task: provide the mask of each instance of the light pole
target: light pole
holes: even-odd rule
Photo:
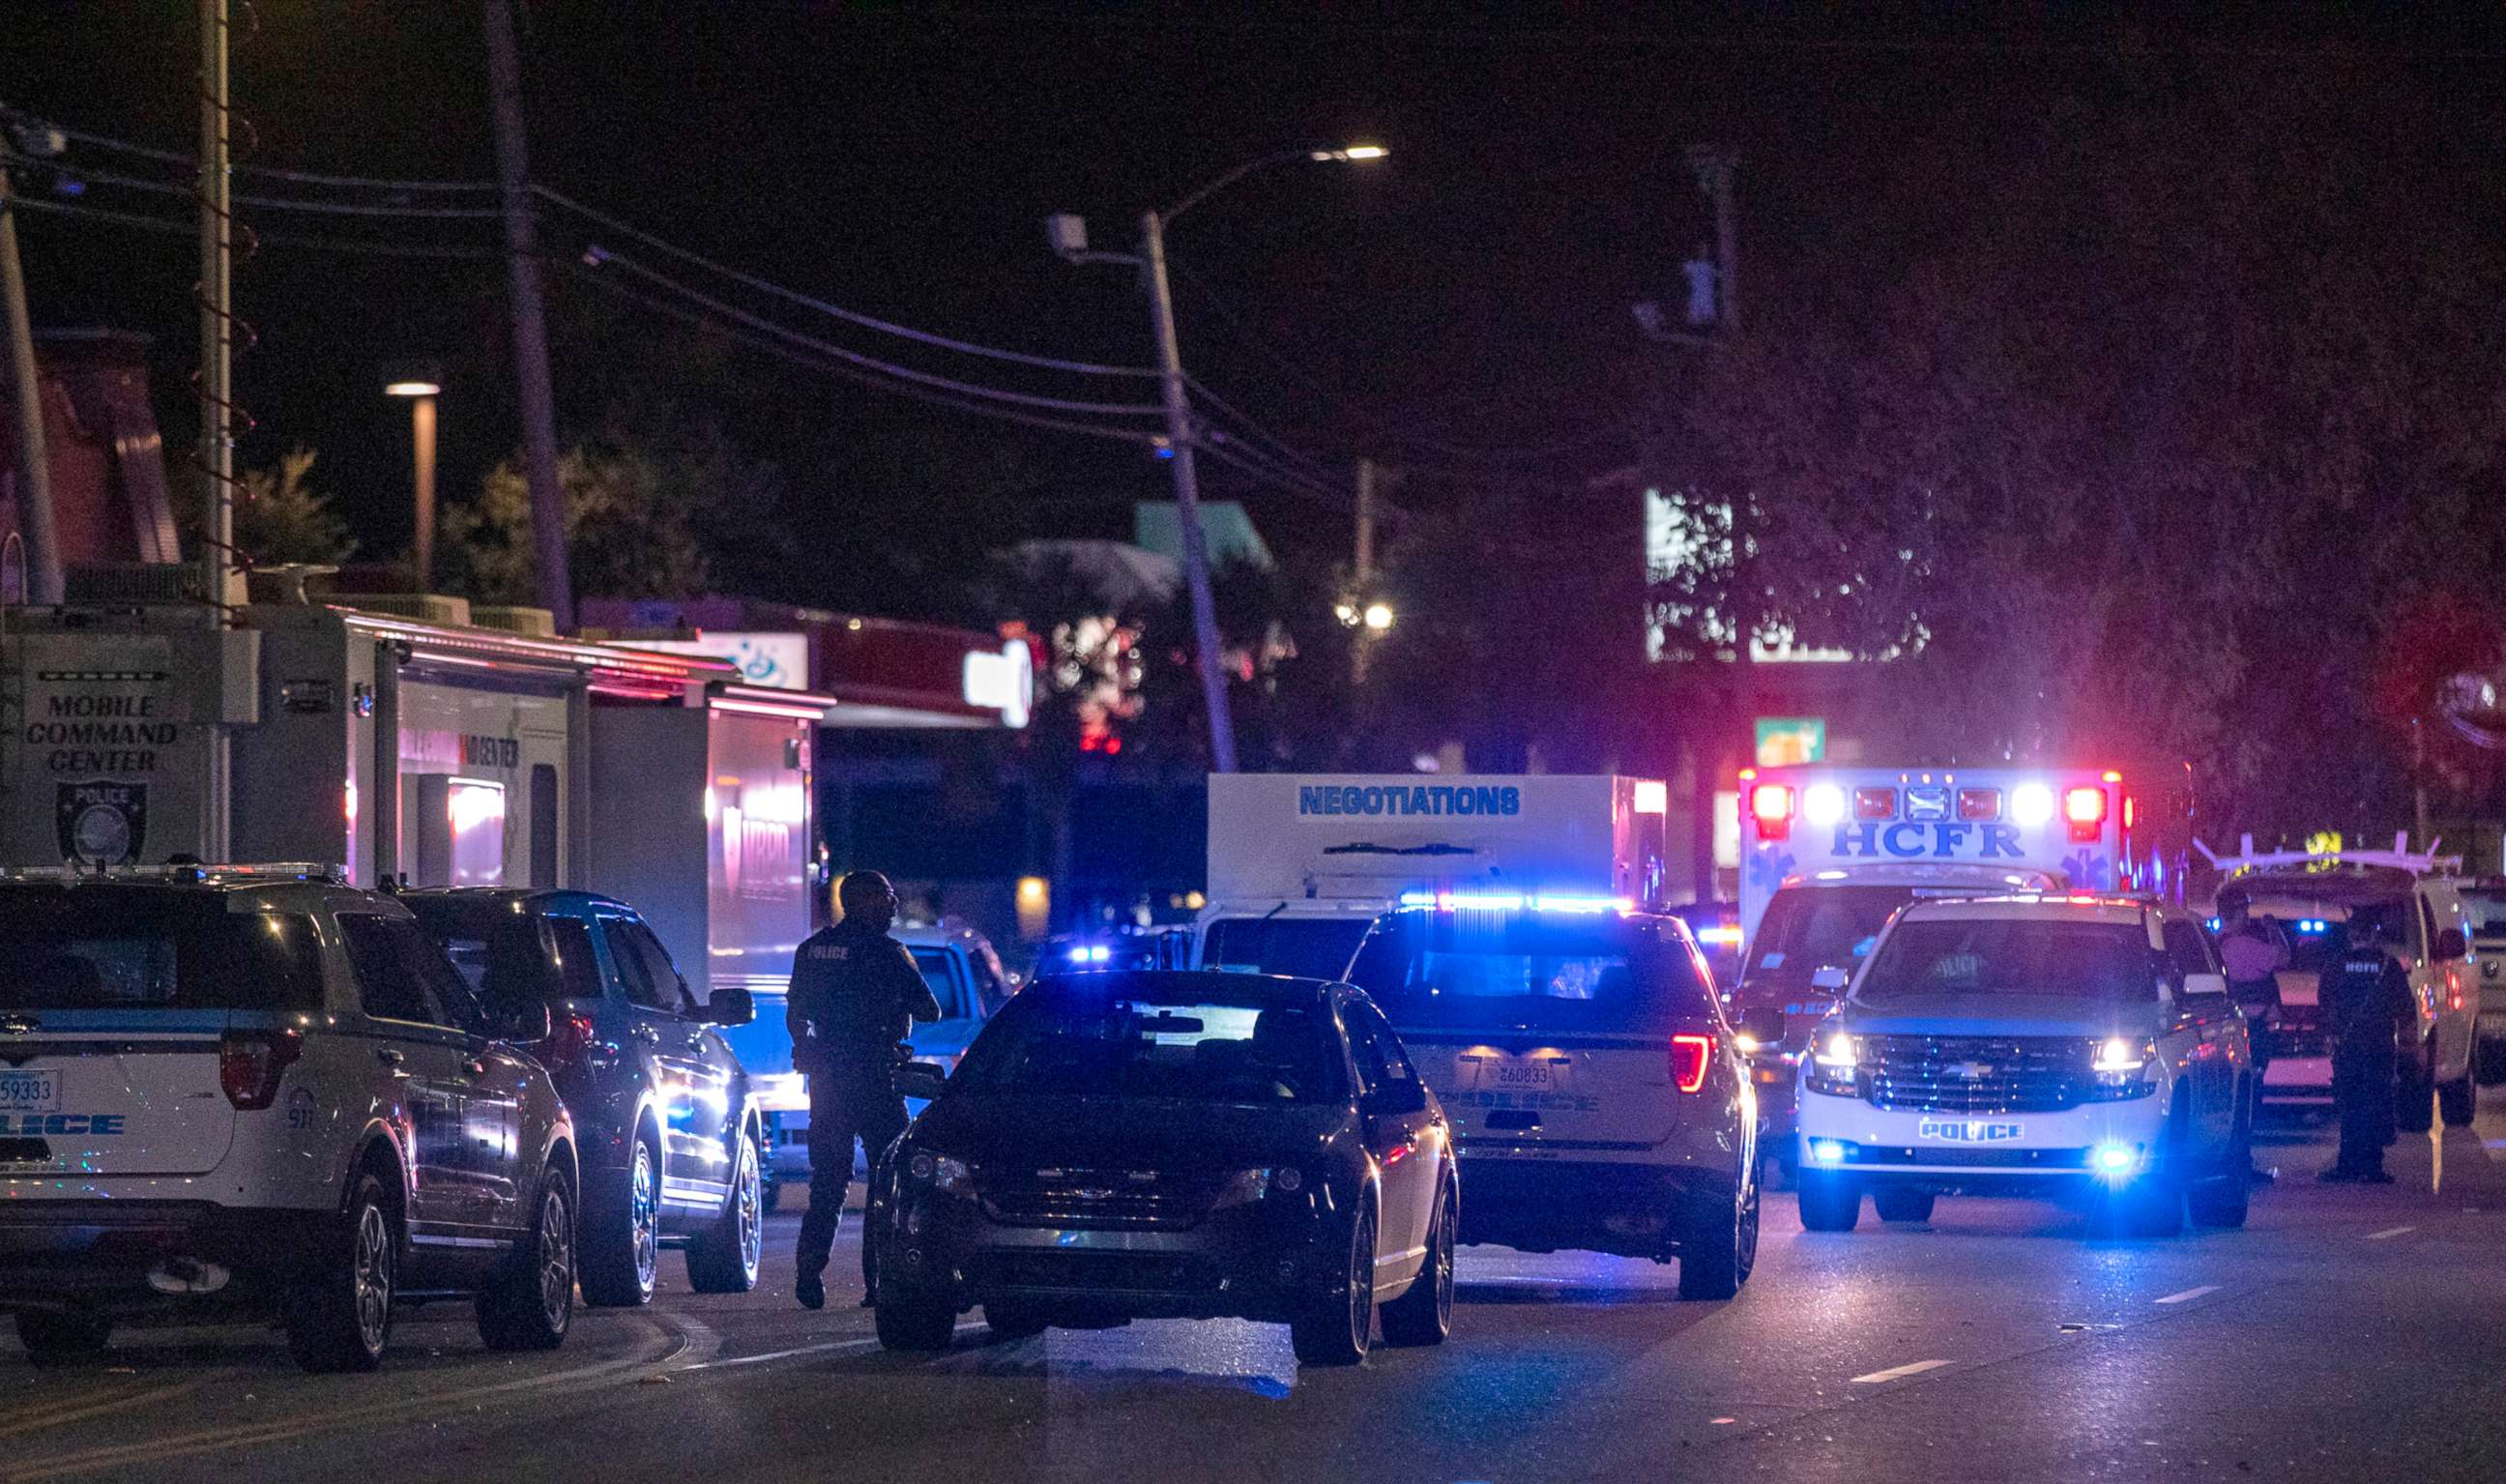
[[[416,591],[432,591],[432,560],[435,525],[435,497],[437,400],[441,390],[440,376],[426,369],[407,368],[391,372],[383,390],[387,396],[410,400],[412,413],[414,523],[412,553]]]
[[[1199,668],[1210,731],[1212,770],[1223,774],[1236,771],[1235,749],[1199,498],[1192,417],[1176,333],[1164,243],[1165,229],[1184,212],[1253,172],[1273,165],[1299,161],[1340,162],[1380,159],[1389,153],[1379,145],[1359,144],[1341,149],[1282,151],[1251,159],[1208,180],[1164,212],[1143,212],[1141,249],[1137,256],[1088,251],[1084,221],[1067,213],[1051,219],[1048,234],[1056,252],[1073,263],[1109,261],[1134,263],[1144,268],[1151,301],[1170,461],[1173,469],[1182,560],[1192,613]]]

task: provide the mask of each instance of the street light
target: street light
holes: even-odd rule
[[[416,591],[431,591],[435,511],[437,398],[441,391],[441,373],[432,367],[412,364],[387,369],[384,394],[411,402],[413,456],[414,533],[412,553]]]
[[[1199,203],[1257,170],[1283,163],[1369,161],[1385,158],[1389,152],[1378,144],[1359,143],[1339,148],[1285,150],[1248,160],[1208,180],[1164,212],[1143,212],[1141,249],[1137,255],[1090,252],[1084,221],[1070,214],[1056,215],[1048,223],[1049,239],[1056,253],[1072,263],[1115,261],[1140,265],[1147,272],[1167,432],[1167,453],[1173,470],[1184,570],[1191,602],[1199,673],[1211,737],[1212,769],[1223,774],[1236,771],[1236,758],[1199,508],[1191,413],[1175,328],[1164,244],[1165,226]]]

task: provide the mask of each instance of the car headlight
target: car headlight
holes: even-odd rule
[[[1860,1092],[1858,1039],[1845,1031],[1836,1030],[1822,1033],[1816,1037],[1805,1072],[1805,1079],[1809,1090],[1829,1095],[1855,1096]]]
[[[942,1193],[971,1195],[975,1187],[970,1167],[961,1160],[917,1149],[908,1157],[907,1174],[913,1182],[930,1186]]]
[[[1258,1202],[1266,1195],[1273,1182],[1275,1172],[1267,1168],[1237,1170],[1222,1185],[1213,1203],[1213,1209],[1225,1209]],[[1295,1184],[1282,1180],[1280,1184],[1283,1190],[1295,1188]]]
[[[2154,1042],[2118,1036],[2106,1038],[2095,1045],[2091,1059],[2093,1097],[2101,1100],[2121,1100],[2144,1096],[2155,1090],[2153,1072],[2157,1056]]]

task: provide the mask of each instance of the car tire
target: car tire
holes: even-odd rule
[[[984,1319],[994,1342],[1008,1342],[1031,1337],[1041,1333],[1048,1327],[1048,1322],[1042,1311],[1018,1303],[988,1303],[984,1306]]]
[[[2423,1046],[2418,1059],[2406,1061],[2397,1074],[2395,1097],[2395,1127],[2400,1133],[2420,1134],[2428,1132],[2434,1124],[2433,1045]]]
[[[1804,1230],[1814,1232],[1850,1232],[1858,1223],[1863,1193],[1853,1178],[1832,1171],[1806,1169],[1801,1173],[1798,1194],[1799,1215]]]
[[[751,1291],[757,1286],[762,1260],[765,1204],[758,1151],[754,1139],[743,1130],[737,1137],[732,1186],[724,1211],[705,1229],[692,1238],[684,1255],[690,1284],[697,1292],[734,1293]]]
[[[2478,1059],[2476,1052],[2467,1059],[2463,1075],[2458,1079],[2438,1084],[2435,1090],[2438,1113],[2444,1126],[2451,1128],[2469,1127],[2477,1115],[2477,1089],[2473,1063]]]
[[[30,1363],[39,1366],[60,1366],[97,1361],[105,1355],[113,1325],[111,1317],[83,1310],[65,1311],[27,1311],[17,1314],[17,1328]]]
[[[955,1312],[949,1304],[903,1283],[882,1284],[875,1308],[875,1329],[880,1345],[886,1350],[910,1353],[931,1353],[949,1350],[954,1335]]]
[[[603,1174],[610,1192],[588,1210],[581,1236],[582,1290],[585,1302],[593,1307],[635,1307],[649,1302],[657,1287],[660,1244],[661,1157],[650,1136],[638,1133],[626,1169]]]
[[[2239,1111],[2216,1176],[2196,1184],[2187,1192],[2187,1207],[2191,1221],[2197,1226],[2227,1229],[2240,1228],[2246,1224],[2250,1201],[2252,1147],[2251,1098]]]
[[[492,1351],[555,1350],[570,1330],[578,1274],[578,1230],[573,1194],[565,1175],[555,1169],[544,1172],[531,1226],[509,1257],[500,1264],[477,1298],[478,1325],[483,1342]]]
[[[1455,1290],[1455,1258],[1458,1231],[1455,1193],[1450,1185],[1439,1197],[1422,1270],[1406,1292],[1380,1307],[1381,1335],[1387,1345],[1403,1347],[1441,1345],[1450,1334]]]
[[[1736,1295],[1752,1272],[1758,1244],[1760,1218],[1760,1191],[1756,1181],[1738,1182],[1731,1198],[1703,1202],[1691,1216],[1679,1252],[1678,1290],[1682,1299],[1702,1301],[1729,1300]]]
[[[320,1255],[313,1271],[288,1290],[282,1324],[293,1358],[307,1372],[372,1371],[378,1367],[387,1347],[395,1298],[400,1233],[380,1180],[368,1170],[356,1174],[344,1214],[343,1229],[334,1250]]]
[[[1377,1247],[1377,1220],[1371,1201],[1362,1205],[1352,1225],[1340,1277],[1328,1292],[1313,1299],[1291,1321],[1292,1351],[1301,1365],[1344,1366],[1362,1362],[1371,1348],[1375,1310],[1373,1277]]]
[[[1872,1191],[1873,1210],[1885,1222],[1910,1223],[1929,1221],[1933,1216],[1937,1197],[1935,1192],[1904,1188],[1883,1188]]]

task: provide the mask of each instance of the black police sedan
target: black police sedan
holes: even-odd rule
[[[1446,1116],[1378,1008],[1354,987],[1309,980],[1170,971],[1057,975],[1034,983],[988,1023],[950,1077],[927,1062],[900,1069],[899,1089],[933,1101],[883,1164],[871,1228],[881,1245],[877,1333],[892,1350],[945,1349],[959,1313],[980,1304],[996,1338],[1020,1337],[1056,1324],[1092,1326],[1138,1317],[1240,1318],[1289,1324],[1297,1357],[1307,1363],[1354,1363],[1369,1352],[1378,1304],[1387,1343],[1437,1344],[1450,1332],[1459,1193]]]

